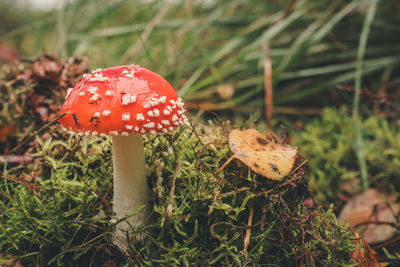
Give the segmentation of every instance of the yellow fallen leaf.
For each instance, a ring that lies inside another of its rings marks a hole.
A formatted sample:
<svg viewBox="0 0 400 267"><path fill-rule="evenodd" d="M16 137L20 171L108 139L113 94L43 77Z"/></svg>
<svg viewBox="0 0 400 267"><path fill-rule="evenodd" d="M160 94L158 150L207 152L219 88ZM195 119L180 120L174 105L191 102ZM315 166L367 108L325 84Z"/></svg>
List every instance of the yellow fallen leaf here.
<svg viewBox="0 0 400 267"><path fill-rule="evenodd" d="M297 147L296 147L274 143L268 140L265 136L254 129L240 130L234 129L229 135L229 144L231 149L234 154L234 157L240 160L253 170L253 171L273 180L279 180L288 175L293 167L297 153Z"/></svg>

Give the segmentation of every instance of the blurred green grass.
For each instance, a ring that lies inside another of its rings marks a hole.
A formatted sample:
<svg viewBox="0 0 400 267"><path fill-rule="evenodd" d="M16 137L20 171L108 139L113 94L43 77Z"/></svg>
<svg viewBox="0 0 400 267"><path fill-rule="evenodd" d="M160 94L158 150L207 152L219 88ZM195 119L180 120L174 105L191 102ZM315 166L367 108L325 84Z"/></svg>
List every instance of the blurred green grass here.
<svg viewBox="0 0 400 267"><path fill-rule="evenodd" d="M74 55L86 55L91 59L93 68L122 64L140 64L165 76L186 100L195 102L206 101L214 104L212 108L221 109L241 107L254 111L262 111L264 106L264 90L263 59L266 52L264 47L268 44L273 70L274 104L308 107L320 107L334 104L327 90L341 84L354 82L359 37L369 1L358 0L350 1L307 0L273 1L240 0L232 1L133 1L77 0L56 11L32 15L32 20L24 18L25 24L12 26L1 35L0 40L16 48L28 57L44 53L54 53L63 58ZM397 0L379 2L376 16L371 27L363 64L364 86L378 88L389 79L396 81L390 86L399 86L399 72L396 68L400 62L399 29L394 25L399 25L400 19L396 11L400 4ZM217 92L218 86L227 84L235 88L233 99L222 99ZM351 99L343 99L350 105Z"/></svg>

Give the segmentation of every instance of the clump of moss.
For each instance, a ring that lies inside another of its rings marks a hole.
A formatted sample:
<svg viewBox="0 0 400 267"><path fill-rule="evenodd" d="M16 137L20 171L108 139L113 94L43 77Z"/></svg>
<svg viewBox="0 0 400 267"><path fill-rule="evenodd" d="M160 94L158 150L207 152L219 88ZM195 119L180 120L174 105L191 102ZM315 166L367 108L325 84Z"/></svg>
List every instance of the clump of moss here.
<svg viewBox="0 0 400 267"><path fill-rule="evenodd" d="M232 162L223 172L215 173L218 169L231 155L226 136L229 126L205 126L184 129L173 135L146 137L145 145L149 182L153 192L153 211L147 225L139 231L147 233L143 242L132 241L127 255L123 255L111 244L112 234L119 221L112 223L111 195L112 175L110 140L92 136L86 137L71 136L60 132L56 127L52 129L58 136L47 136L46 141L37 140L38 144L34 155L36 162L9 176L5 174L0 191L3 203L0 220L0 250L5 255L14 255L29 263L35 262L41 265L64 265L73 263L101 265L106 262L119 263L136 263L142 265L199 265L288 264L325 265L336 266L350 261L350 252L354 249L353 236L349 231L337 225L332 210L324 210L314 203L307 190L307 170L303 160L299 157L295 173L281 182L272 182L252 172L240 162ZM246 232L250 233L246 244Z"/></svg>
<svg viewBox="0 0 400 267"><path fill-rule="evenodd" d="M292 134L293 141L299 148L300 152L307 158L310 168L311 179L310 186L317 195L318 200L329 203L334 202L339 205L338 196L342 193L349 195L355 194L361 191L359 183L359 172L354 145L354 125L351 116L344 110L326 109L322 117L308 123L305 127L304 131ZM364 143L365 156L367 164L368 176L371 187L377 188L384 191L391 191L396 192L396 188L400 188L400 181L398 178L400 175L400 148L399 127L395 123L391 123L385 118L372 116L362 120L361 124Z"/></svg>

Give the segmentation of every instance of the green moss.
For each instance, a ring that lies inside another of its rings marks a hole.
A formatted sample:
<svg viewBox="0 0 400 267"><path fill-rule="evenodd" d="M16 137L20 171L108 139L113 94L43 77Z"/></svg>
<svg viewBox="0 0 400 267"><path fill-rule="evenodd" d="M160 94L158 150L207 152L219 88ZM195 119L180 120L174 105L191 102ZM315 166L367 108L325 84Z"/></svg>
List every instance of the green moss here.
<svg viewBox="0 0 400 267"><path fill-rule="evenodd" d="M88 264L92 261L99 265L109 260L144 265L224 265L228 264L241 265L245 263L256 265L265 264L305 264L320 263L330 266L336 266L349 262L349 253L354 247L351 233L337 225L332 210L324 211L317 206L307 207L303 202L309 198L305 167L291 177L291 182L270 182L251 172L240 162L232 162L222 173L214 174L217 170L231 155L223 130L228 131L228 126L216 127L197 126L196 131L188 127L173 135L145 137L146 161L148 165L149 180L153 193L153 212L147 225L141 230L147 233L143 243L130 243L129 255L123 255L112 245L111 238L115 223L111 223L112 213L110 204L112 189L111 143L108 138L70 136L52 127L56 136L37 143L34 163L19 171L18 183L3 178L0 192L4 204L1 209L0 226L0 246L2 254L15 255L27 263L37 262L41 265L69 265L73 263ZM250 208L254 210L250 240L246 253L243 248ZM170 202L172 179L176 171L174 199L171 214L165 213ZM21 178L23 174L33 180L25 185Z"/></svg>
<svg viewBox="0 0 400 267"><path fill-rule="evenodd" d="M310 186L316 193L319 200L338 203L337 196L343 193L354 194L360 191L358 166L354 146L354 126L351 117L343 110L326 109L322 117L307 124L303 132L292 133L293 141L299 148L300 152L306 157L309 162L311 178ZM381 117L372 116L362 120L362 131L364 143L365 157L367 162L368 178L372 187L387 191L391 190L396 192L395 188L400 188L400 182L397 178L400 174L400 140L398 136L399 132L398 126Z"/></svg>

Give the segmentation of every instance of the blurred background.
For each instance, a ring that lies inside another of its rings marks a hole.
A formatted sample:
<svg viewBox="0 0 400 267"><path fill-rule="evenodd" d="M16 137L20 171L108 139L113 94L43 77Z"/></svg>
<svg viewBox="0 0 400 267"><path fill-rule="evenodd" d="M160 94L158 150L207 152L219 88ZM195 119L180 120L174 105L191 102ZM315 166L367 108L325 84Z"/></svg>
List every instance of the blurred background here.
<svg viewBox="0 0 400 267"><path fill-rule="evenodd" d="M86 56L90 58L92 69L121 64L140 64L166 77L188 103L189 107L202 107L208 110L223 110L244 113L265 112L264 90L265 86L264 71L266 64L272 64L273 101L276 113L317 115L322 112L319 108L330 106L340 106L352 103L356 61L360 36L369 1L337 1L315 0L265 1L252 0L222 1L170 1L84 0L66 1L2 0L1 5L0 41L2 45L14 50L19 56L32 59L44 53L55 55L63 59L72 56ZM390 93L398 87L399 77L398 65L400 61L398 1L380 1L369 33L363 65L363 96L368 97L369 109L363 112L387 112L386 107L381 109Z"/></svg>

